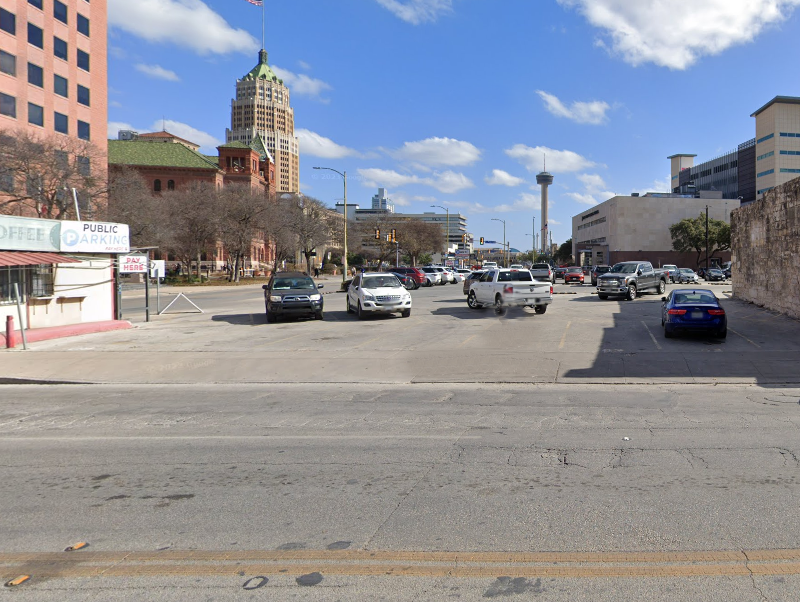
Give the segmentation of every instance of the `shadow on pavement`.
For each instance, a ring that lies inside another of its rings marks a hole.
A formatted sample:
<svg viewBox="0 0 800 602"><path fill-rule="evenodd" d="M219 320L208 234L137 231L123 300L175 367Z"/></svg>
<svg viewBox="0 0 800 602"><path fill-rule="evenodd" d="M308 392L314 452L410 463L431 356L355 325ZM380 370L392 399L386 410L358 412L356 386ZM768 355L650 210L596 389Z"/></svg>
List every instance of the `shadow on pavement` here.
<svg viewBox="0 0 800 602"><path fill-rule="evenodd" d="M504 314L500 316L497 315L493 307L486 307L482 309L475 310L468 308L465 303L463 307L455 308L452 307L438 308L431 312L431 315L445 315L466 320L497 319L533 319L534 315L533 310L528 310L518 307L507 308Z"/></svg>
<svg viewBox="0 0 800 602"><path fill-rule="evenodd" d="M265 313L247 313L245 314L218 314L212 316L212 321L217 322L225 322L232 325L249 326L259 325L267 323Z"/></svg>

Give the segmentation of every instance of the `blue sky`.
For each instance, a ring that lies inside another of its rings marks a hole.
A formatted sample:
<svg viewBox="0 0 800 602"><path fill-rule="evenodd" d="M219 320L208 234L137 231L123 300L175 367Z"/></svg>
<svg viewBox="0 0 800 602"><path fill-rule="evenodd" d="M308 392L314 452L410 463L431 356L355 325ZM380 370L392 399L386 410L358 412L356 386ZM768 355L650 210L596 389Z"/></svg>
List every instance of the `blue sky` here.
<svg viewBox="0 0 800 602"><path fill-rule="evenodd" d="M387 187L400 212L423 212L438 204L467 216L469 229L476 237L501 240L503 226L490 218L506 219L508 239L513 247L531 249L532 217L540 228L539 190L534 181L544 154L555 181L550 190L550 224L554 243L571 237L571 217L614 195L668 188L670 154L693 153L703 162L754 136L754 120L749 115L776 95L800 96L797 58L800 54L799 0L431 0L266 0L266 46L271 64L290 88L301 147L301 190L331 205L342 196L341 182L311 168L317 164L348 172L348 202L368 206L377 186ZM261 42L261 9L243 0L109 0L109 133L113 138L121 126L147 131L166 129L200 143L207 152L224 141L236 80L255 66Z"/></svg>

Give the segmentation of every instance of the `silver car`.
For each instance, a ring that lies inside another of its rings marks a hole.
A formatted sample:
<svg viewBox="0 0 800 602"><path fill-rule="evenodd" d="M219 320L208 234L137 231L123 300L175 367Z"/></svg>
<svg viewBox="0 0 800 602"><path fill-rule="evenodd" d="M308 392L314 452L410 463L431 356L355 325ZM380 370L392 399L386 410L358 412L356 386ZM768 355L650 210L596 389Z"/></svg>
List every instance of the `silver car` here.
<svg viewBox="0 0 800 602"><path fill-rule="evenodd" d="M691 269L685 268L680 268L676 274L676 278L677 282L682 283L698 283L699 279L698 275Z"/></svg>

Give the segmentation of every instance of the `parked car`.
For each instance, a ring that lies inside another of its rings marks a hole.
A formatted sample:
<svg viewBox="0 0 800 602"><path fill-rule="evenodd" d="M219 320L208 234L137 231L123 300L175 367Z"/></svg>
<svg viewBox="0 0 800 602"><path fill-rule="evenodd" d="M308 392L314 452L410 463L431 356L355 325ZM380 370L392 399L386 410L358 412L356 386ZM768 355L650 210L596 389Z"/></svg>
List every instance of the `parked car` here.
<svg viewBox="0 0 800 602"><path fill-rule="evenodd" d="M509 269L524 269L524 266L521 264L513 264L509 266Z"/></svg>
<svg viewBox="0 0 800 602"><path fill-rule="evenodd" d="M531 266L530 271L536 281L548 281L554 284L555 280L555 275L550 265L546 263L535 263Z"/></svg>
<svg viewBox="0 0 800 602"><path fill-rule="evenodd" d="M445 284L446 282L443 281L443 274L435 269L434 267L427 266L419 268L421 272L425 274L425 281L424 285L429 286Z"/></svg>
<svg viewBox="0 0 800 602"><path fill-rule="evenodd" d="M695 272L691 269L687 268L680 268L678 272L676 280L680 283L695 283L699 282L699 278Z"/></svg>
<svg viewBox="0 0 800 602"><path fill-rule="evenodd" d="M482 265L483 269L486 270L493 269L497 269L498 267L497 263L492 261L484 261Z"/></svg>
<svg viewBox="0 0 800 602"><path fill-rule="evenodd" d="M729 266L724 270L723 274L724 273L727 279L731 279L732 275L731 266Z"/></svg>
<svg viewBox="0 0 800 602"><path fill-rule="evenodd" d="M411 296L403 287L399 280L392 274L386 273L367 272L362 274L357 274L348 288L347 295L347 313L356 313L359 319L364 319L368 314L381 313L400 313L403 318L410 316L412 303Z"/></svg>
<svg viewBox="0 0 800 602"><path fill-rule="evenodd" d="M393 267L388 270L394 273L410 275L418 285L423 286L426 282L426 277L424 273L419 268L413 267Z"/></svg>
<svg viewBox="0 0 800 602"><path fill-rule="evenodd" d="M594 266L591 272L591 285L596 286L599 275L607 273L611 270L611 266L605 265L597 265L599 266Z"/></svg>
<svg viewBox="0 0 800 602"><path fill-rule="evenodd" d="M485 272L485 270L475 270L466 276L463 285L463 292L466 296L469 292L470 287L473 281L480 278Z"/></svg>
<svg viewBox="0 0 800 602"><path fill-rule="evenodd" d="M720 270L715 268L711 268L706 272L705 277L705 281L724 281L726 278L724 273Z"/></svg>
<svg viewBox="0 0 800 602"><path fill-rule="evenodd" d="M677 279L678 269L676 265L670 264L666 264L662 266L663 272L668 275L668 281L674 283Z"/></svg>
<svg viewBox="0 0 800 602"><path fill-rule="evenodd" d="M661 323L664 330L665 338L672 338L676 333L685 332L707 332L719 338L727 338L727 317L725 311L712 291L692 289L675 289L662 299L661 316Z"/></svg>
<svg viewBox="0 0 800 602"><path fill-rule="evenodd" d="M455 269L451 267L444 267L445 271L452 277L452 283L457 284L463 281L463 276Z"/></svg>
<svg viewBox="0 0 800 602"><path fill-rule="evenodd" d="M611 296L623 296L629 300L634 300L638 294L647 291L663 294L666 289L667 275L661 270L656 271L650 262L640 261L630 261L615 264L609 272L599 277L597 289L599 298L603 300Z"/></svg>
<svg viewBox="0 0 800 602"><path fill-rule="evenodd" d="M305 317L324 320L323 299L318 289L322 289L324 284L315 284L313 279L304 273L300 272L277 272L272 275L267 285L261 286L264 291L266 318L268 323L275 323L279 317Z"/></svg>
<svg viewBox="0 0 800 602"><path fill-rule="evenodd" d="M698 277L703 278L705 275L705 271L707 270L703 267L698 267L698 269L696 271Z"/></svg>
<svg viewBox="0 0 800 602"><path fill-rule="evenodd" d="M567 270L567 267L557 267L553 269L554 273L554 279L561 278L563 279L565 274Z"/></svg>
<svg viewBox="0 0 800 602"><path fill-rule="evenodd" d="M552 303L553 284L534 280L529 270L496 269L487 271L477 280L472 280L467 300L468 306L472 309L479 309L488 305L494 306L497 314L503 314L506 308L512 306L522 306L533 307L536 314L545 314L548 305Z"/></svg>
<svg viewBox="0 0 800 602"><path fill-rule="evenodd" d="M579 266L573 266L568 268L567 268L564 276L565 284L573 282L584 283L584 276L583 269Z"/></svg>
<svg viewBox="0 0 800 602"><path fill-rule="evenodd" d="M392 274L399 280L406 290L416 290L420 286L414 279L411 275L407 274L399 273L391 271L385 272Z"/></svg>

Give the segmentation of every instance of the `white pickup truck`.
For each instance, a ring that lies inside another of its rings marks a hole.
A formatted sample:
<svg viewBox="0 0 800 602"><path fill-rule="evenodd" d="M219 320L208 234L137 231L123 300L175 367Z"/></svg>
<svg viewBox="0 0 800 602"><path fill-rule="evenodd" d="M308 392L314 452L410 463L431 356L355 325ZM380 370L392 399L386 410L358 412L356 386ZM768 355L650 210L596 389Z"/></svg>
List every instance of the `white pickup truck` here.
<svg viewBox="0 0 800 602"><path fill-rule="evenodd" d="M480 309L486 306L494 306L497 314L504 314L506 307L519 306L533 307L537 314L544 314L553 297L553 288L550 282L536 281L528 270L492 269L485 273L471 284L467 298L468 306L472 309Z"/></svg>

